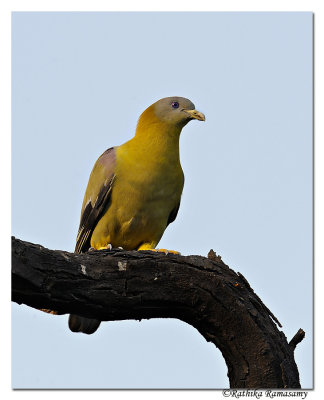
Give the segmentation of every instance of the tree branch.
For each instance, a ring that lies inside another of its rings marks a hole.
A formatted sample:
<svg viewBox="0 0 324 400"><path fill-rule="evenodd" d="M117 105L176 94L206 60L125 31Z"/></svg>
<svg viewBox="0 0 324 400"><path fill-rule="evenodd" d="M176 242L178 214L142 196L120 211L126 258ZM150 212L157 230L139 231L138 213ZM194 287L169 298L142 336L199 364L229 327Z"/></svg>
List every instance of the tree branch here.
<svg viewBox="0 0 324 400"><path fill-rule="evenodd" d="M209 341L213 342L221 351L226 361L231 388L300 388L299 376L293 353L295 346L302 338L293 339L289 345L283 332L278 330L275 321L281 326L279 322L254 292L242 274L236 273L221 261L221 258L211 251L209 257L169 255L149 252L126 251L117 249L96 251L80 254L50 250L38 245L12 238L12 300L19 304L23 303L35 308L55 310L58 314L72 313L105 321L150 318L177 318L192 325Z"/></svg>
<svg viewBox="0 0 324 400"><path fill-rule="evenodd" d="M292 348L294 350L299 343L303 340L305 336L305 332L300 328L294 336L289 343L289 344Z"/></svg>

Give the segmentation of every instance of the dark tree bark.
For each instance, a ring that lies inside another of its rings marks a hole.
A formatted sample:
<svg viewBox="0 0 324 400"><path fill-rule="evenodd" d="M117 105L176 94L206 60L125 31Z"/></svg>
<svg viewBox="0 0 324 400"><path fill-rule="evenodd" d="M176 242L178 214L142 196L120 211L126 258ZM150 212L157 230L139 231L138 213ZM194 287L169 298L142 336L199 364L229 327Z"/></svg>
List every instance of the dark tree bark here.
<svg viewBox="0 0 324 400"><path fill-rule="evenodd" d="M254 292L242 274L234 272L211 250L207 258L196 256L167 255L151 252L124 251L119 249L96 251L80 254L50 250L38 245L12 238L12 300L19 304L23 303L34 308L55 310L59 314L72 313L105 321L132 319L167 318L177 318L192 325L209 341L213 342L221 351L226 361L231 388L300 388L298 369L294 360L294 349L303 338L304 332L300 329L289 344L284 333L277 328L280 323Z"/></svg>

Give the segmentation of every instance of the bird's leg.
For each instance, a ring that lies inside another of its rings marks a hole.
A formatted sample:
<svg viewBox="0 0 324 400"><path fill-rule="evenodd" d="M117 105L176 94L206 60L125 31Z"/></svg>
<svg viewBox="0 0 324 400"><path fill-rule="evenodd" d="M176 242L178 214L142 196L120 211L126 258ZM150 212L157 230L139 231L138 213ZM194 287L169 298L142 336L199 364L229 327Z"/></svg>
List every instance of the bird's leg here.
<svg viewBox="0 0 324 400"><path fill-rule="evenodd" d="M155 249L154 251L160 252L164 252L166 254L174 254L181 255L181 253L177 251L168 249Z"/></svg>
<svg viewBox="0 0 324 400"><path fill-rule="evenodd" d="M143 243L138 249L138 251L145 251L162 252L166 254L176 254L180 255L181 253L174 250L162 249L155 249L156 243Z"/></svg>
<svg viewBox="0 0 324 400"><path fill-rule="evenodd" d="M96 250L107 250L108 248L109 251L113 249L111 248L113 248L111 244L109 243L108 245L103 247L100 247Z"/></svg>
<svg viewBox="0 0 324 400"><path fill-rule="evenodd" d="M91 247L88 249L89 252L97 250L112 250L112 248L113 248L111 244L110 243L106 246L97 248Z"/></svg>

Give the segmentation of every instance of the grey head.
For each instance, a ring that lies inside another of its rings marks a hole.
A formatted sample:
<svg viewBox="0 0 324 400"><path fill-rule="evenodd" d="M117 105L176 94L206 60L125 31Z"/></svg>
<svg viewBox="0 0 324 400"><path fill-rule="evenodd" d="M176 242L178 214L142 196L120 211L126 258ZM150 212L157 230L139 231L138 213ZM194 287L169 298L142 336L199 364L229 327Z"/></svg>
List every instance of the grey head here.
<svg viewBox="0 0 324 400"><path fill-rule="evenodd" d="M189 121L194 119L202 121L205 121L205 117L203 113L200 112L195 109L195 105L188 99L183 97L175 96L164 98L159 100L151 106L153 109L155 115L161 120L168 123L182 126L186 125Z"/></svg>

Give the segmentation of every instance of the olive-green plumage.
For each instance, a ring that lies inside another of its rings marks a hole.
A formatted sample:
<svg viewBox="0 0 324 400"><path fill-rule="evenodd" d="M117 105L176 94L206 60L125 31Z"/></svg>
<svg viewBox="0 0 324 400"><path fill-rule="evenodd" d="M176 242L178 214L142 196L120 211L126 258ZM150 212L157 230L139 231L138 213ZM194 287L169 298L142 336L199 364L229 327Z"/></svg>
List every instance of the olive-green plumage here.
<svg viewBox="0 0 324 400"><path fill-rule="evenodd" d="M90 248L99 249L106 248L109 244L113 247L122 247L126 250L139 250L154 249L160 240L168 224L174 221L178 212L184 181L184 177L179 158L179 138L182 128L192 119L205 120L204 115L196 110L193 104L190 100L180 97L170 97L159 100L144 111L139 119L135 135L132 139L120 146L106 150L99 158L95 164L90 176L82 207L80 224L75 252L85 252ZM74 331L81 331L85 333L93 333L99 325L100 321L77 316L71 314L69 322L70 329Z"/></svg>

